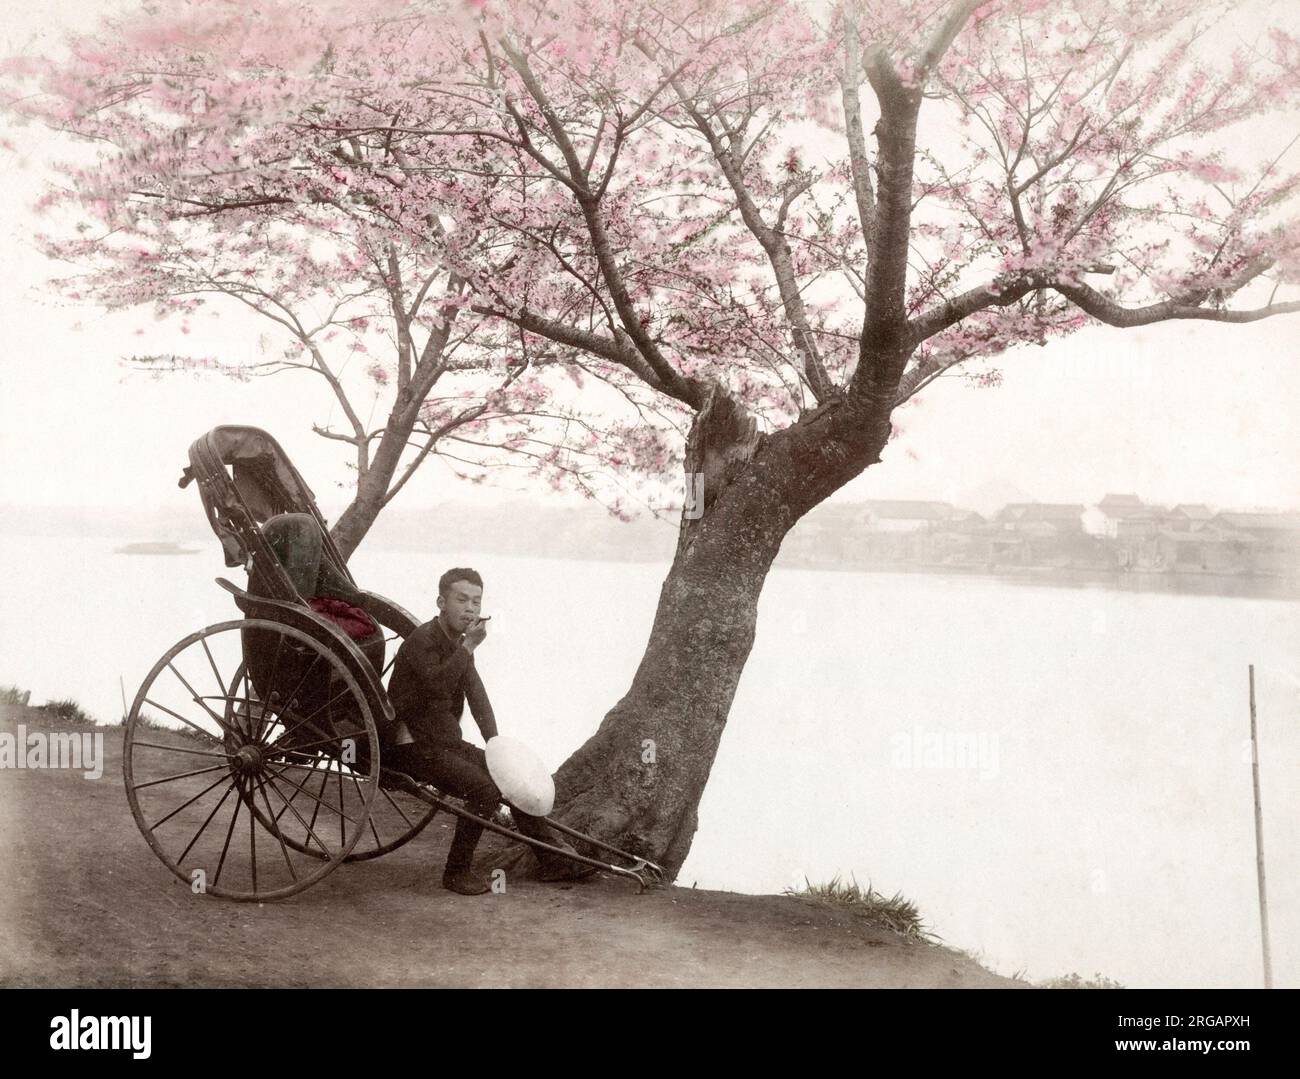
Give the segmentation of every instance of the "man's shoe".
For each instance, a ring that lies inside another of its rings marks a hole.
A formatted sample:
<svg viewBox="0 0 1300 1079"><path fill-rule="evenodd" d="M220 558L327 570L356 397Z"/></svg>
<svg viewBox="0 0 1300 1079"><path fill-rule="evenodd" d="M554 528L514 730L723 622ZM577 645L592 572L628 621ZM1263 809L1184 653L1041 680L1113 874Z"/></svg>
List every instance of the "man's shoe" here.
<svg viewBox="0 0 1300 1079"><path fill-rule="evenodd" d="M590 876L597 872L597 868L548 852L538 852L539 868L537 875L538 881L549 882L579 880ZM551 844L573 853L578 853L568 844L560 840Z"/></svg>
<svg viewBox="0 0 1300 1079"><path fill-rule="evenodd" d="M444 888L462 895L478 895L485 894L491 891L489 884L469 871L461 871L459 872L447 872L443 874L442 884Z"/></svg>

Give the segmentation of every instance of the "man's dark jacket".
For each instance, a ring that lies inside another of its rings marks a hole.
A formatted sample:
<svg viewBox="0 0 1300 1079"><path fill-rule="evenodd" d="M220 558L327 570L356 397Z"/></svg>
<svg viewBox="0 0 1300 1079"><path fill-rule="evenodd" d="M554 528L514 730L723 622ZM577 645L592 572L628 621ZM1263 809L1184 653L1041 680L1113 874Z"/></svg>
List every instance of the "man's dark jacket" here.
<svg viewBox="0 0 1300 1079"><path fill-rule="evenodd" d="M439 619L435 618L419 627L403 642L396 655L389 687L389 695L398 721L405 723L417 745L427 747L456 744L462 741L461 722L467 698L473 716L486 740L497 734L494 714L470 652L446 633Z"/></svg>

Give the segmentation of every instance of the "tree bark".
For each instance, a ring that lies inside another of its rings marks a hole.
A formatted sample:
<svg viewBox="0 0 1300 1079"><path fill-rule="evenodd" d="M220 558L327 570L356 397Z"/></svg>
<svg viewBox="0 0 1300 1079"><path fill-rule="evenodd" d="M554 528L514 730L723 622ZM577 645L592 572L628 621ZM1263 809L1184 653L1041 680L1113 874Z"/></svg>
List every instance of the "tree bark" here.
<svg viewBox="0 0 1300 1079"><path fill-rule="evenodd" d="M373 460L363 476L359 478L355 497L329 530L345 561L350 559L387 503L390 489L399 466L402 454L408 443L418 415L417 409L399 401L390 415Z"/></svg>
<svg viewBox="0 0 1300 1079"><path fill-rule="evenodd" d="M564 763L557 775L557 800L566 823L658 860L675 874L688 853L696 826L696 807L707 782L740 676L753 644L759 594L784 533L777 522L738 500L733 511L715 513L698 531L694 543L680 547L663 585L649 642L629 690L605 717L595 735Z"/></svg>
<svg viewBox="0 0 1300 1079"><path fill-rule="evenodd" d="M356 495L331 528L330 532L345 561L349 560L372 526L383 508L393 469L388 469L386 474L380 473L378 458L376 463L358 483Z"/></svg>
<svg viewBox="0 0 1300 1079"><path fill-rule="evenodd" d="M888 435L888 415L882 427L847 398L837 398L774 435L755 435L740 406L718 392L699 413L687 447L687 475L704 474L703 517L684 520L677 553L662 588L647 649L627 693L606 715L595 734L562 765L556 776L558 820L659 862L675 877L689 851L697 825L697 807L711 771L739 680L754 642L758 602L768 572L786 534L806 512L877 459Z"/></svg>

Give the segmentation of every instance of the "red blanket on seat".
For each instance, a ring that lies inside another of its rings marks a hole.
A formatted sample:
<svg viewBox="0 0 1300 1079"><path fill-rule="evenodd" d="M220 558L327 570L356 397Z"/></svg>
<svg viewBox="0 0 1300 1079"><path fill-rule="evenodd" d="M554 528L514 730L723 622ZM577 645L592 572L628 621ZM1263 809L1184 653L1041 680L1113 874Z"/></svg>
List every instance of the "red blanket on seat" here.
<svg viewBox="0 0 1300 1079"><path fill-rule="evenodd" d="M362 640L371 636L377 631L378 627L374 620L363 610L349 604L342 600L330 597L315 597L308 600L311 609L337 625L350 637L355 640Z"/></svg>

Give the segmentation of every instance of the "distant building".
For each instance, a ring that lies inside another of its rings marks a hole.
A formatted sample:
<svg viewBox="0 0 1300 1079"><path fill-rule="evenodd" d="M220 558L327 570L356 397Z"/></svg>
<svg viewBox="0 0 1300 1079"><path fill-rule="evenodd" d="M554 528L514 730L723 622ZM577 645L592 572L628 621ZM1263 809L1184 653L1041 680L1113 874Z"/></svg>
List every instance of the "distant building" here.
<svg viewBox="0 0 1300 1079"><path fill-rule="evenodd" d="M1146 505L1136 494L1108 494L1096 506L1088 508L1083 514L1083 528L1090 534L1115 539L1141 538L1154 536L1166 523L1167 511L1161 507Z"/></svg>
<svg viewBox="0 0 1300 1079"><path fill-rule="evenodd" d="M1252 542L1252 567L1257 573L1291 576L1300 574L1300 513L1246 512L1229 511L1217 514L1210 524L1214 527L1249 537Z"/></svg>
<svg viewBox="0 0 1300 1079"><path fill-rule="evenodd" d="M1261 540L1273 540L1293 537L1300 533L1300 513L1252 512L1225 511L1218 514L1213 518L1215 523L1230 528L1245 532Z"/></svg>
<svg viewBox="0 0 1300 1079"><path fill-rule="evenodd" d="M951 523L956 523L977 515L944 502L901 500L873 500L862 503L862 523L868 530L879 532L920 532Z"/></svg>
<svg viewBox="0 0 1300 1079"><path fill-rule="evenodd" d="M1101 509L1121 513L1146 508L1146 505L1139 496L1133 493L1118 494L1114 493L1107 493L1098 505Z"/></svg>
<svg viewBox="0 0 1300 1079"><path fill-rule="evenodd" d="M794 529L782 547L782 560L791 565L854 567L945 567L995 571L998 567L1163 574L1259 575L1300 579L1300 513L1216 512L1204 504L1181 503L1169 509L1144 503L1136 494L1109 494L1093 507L1069 503L1016 502L1005 505L987 521L976 512L939 501L891 500L825 504L816 508Z"/></svg>
<svg viewBox="0 0 1300 1079"><path fill-rule="evenodd" d="M1006 531L1022 530L1031 525L1049 525L1058 533L1075 533L1083 531L1083 515L1085 508L1082 504L1032 503L1010 503L998 513L994 520ZM1041 528L1035 530L1038 535L1045 534Z"/></svg>
<svg viewBox="0 0 1300 1079"><path fill-rule="evenodd" d="M1069 503L1010 503L1000 511L991 527L997 531L992 541L994 559L1000 563L1058 567L1095 564L1100 556L1096 540L1086 535L1083 528L1084 505Z"/></svg>
<svg viewBox="0 0 1300 1079"><path fill-rule="evenodd" d="M1184 572L1204 572L1220 574L1237 574L1251 572L1254 568L1257 541L1247 534L1208 522L1205 527L1194 530L1163 529L1156 536L1151 548L1151 568L1165 571Z"/></svg>
<svg viewBox="0 0 1300 1079"><path fill-rule="evenodd" d="M1166 527L1176 531L1197 531L1204 527L1215 517L1215 513L1203 504L1178 504L1166 514Z"/></svg>

